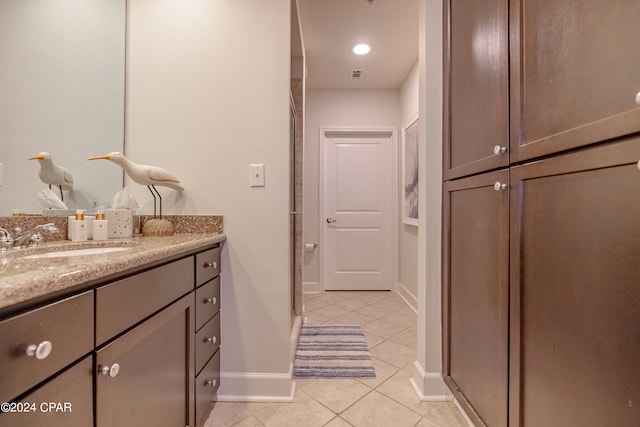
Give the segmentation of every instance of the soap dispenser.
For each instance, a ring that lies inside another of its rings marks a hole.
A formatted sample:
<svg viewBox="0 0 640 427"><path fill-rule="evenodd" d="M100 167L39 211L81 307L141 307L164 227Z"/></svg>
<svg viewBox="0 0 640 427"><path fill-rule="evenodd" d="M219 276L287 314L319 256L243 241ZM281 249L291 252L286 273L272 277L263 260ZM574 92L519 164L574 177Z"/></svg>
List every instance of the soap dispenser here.
<svg viewBox="0 0 640 427"><path fill-rule="evenodd" d="M84 211L77 209L74 220L70 221L71 233L71 240L75 242L81 242L87 240L88 236L87 222L84 217Z"/></svg>
<svg viewBox="0 0 640 427"><path fill-rule="evenodd" d="M108 222L105 218L105 215L103 211L98 211L96 214L96 218L93 222L93 241L105 240L109 239L108 238Z"/></svg>

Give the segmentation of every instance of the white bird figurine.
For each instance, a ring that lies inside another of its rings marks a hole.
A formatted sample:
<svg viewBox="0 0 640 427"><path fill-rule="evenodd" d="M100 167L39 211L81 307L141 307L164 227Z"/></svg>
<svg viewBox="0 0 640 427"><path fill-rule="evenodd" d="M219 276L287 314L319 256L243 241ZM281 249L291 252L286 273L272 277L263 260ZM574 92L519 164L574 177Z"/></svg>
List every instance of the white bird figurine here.
<svg viewBox="0 0 640 427"><path fill-rule="evenodd" d="M41 167L39 174L39 178L51 188L52 185L59 186L61 198L63 201L63 195L62 190L72 191L74 182L71 174L64 167L54 164L51 154L47 152L40 152L37 156L31 157L27 160L38 160Z"/></svg>
<svg viewBox="0 0 640 427"><path fill-rule="evenodd" d="M156 193L160 200L160 218L162 218L162 199L159 193L155 187L156 185L168 187L177 191L181 192L185 189L180 185L180 181L172 174L165 169L155 166L138 164L133 162L128 159L120 152L113 152L106 155L90 158L87 160L95 160L102 159L109 160L121 166L127 175L136 183L147 186L149 190L154 198L154 218L156 215Z"/></svg>

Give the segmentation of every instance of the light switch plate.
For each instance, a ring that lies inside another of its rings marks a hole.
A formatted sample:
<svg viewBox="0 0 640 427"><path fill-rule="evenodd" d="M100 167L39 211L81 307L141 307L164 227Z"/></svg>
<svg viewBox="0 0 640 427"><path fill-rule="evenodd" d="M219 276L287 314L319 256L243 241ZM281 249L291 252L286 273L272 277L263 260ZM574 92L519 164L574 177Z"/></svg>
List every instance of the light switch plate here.
<svg viewBox="0 0 640 427"><path fill-rule="evenodd" d="M265 187L265 169L264 164L250 164L250 187Z"/></svg>

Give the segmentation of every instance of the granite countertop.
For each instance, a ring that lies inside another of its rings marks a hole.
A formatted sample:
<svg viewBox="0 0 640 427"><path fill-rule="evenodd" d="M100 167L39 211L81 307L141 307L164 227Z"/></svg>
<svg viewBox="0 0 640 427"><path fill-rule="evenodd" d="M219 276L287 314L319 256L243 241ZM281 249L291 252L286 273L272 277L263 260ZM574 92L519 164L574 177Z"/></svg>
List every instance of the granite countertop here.
<svg viewBox="0 0 640 427"><path fill-rule="evenodd" d="M85 289L90 289L100 283L173 258L196 251L226 240L226 236L221 233L206 233L204 234L177 234L165 237L135 237L127 239L113 239L98 242L91 241L76 243L68 241L46 242L35 249L13 250L0 253L0 316L11 313L24 307ZM89 255L28 259L26 256L45 252L100 247L114 247L116 246L129 248L121 251Z"/></svg>

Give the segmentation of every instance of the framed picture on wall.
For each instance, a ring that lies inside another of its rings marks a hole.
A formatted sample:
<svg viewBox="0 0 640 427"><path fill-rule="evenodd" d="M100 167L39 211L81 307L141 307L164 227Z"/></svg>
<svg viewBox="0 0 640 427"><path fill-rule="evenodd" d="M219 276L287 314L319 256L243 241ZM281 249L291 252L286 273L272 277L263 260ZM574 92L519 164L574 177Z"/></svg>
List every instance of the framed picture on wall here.
<svg viewBox="0 0 640 427"><path fill-rule="evenodd" d="M418 117L407 126L403 128L402 163L403 189L403 223L418 226L418 204L419 196L418 187L419 167L418 144Z"/></svg>

